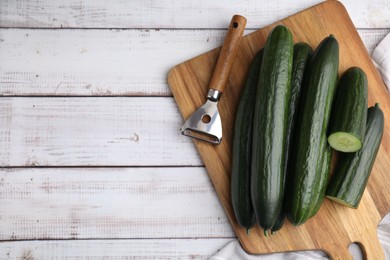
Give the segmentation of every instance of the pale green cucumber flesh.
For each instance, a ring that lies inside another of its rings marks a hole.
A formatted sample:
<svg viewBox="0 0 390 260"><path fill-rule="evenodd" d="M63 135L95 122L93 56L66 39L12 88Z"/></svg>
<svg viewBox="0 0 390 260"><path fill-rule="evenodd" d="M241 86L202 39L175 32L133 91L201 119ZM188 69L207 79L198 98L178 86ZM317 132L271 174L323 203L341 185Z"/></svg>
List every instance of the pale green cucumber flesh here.
<svg viewBox="0 0 390 260"><path fill-rule="evenodd" d="M327 195L326 197L331 200L336 202L344 206L351 208L356 209L356 207L339 198Z"/></svg>
<svg viewBox="0 0 390 260"><path fill-rule="evenodd" d="M328 142L331 147L336 150L342 152L355 152L361 149L362 147L362 142L359 138L354 135L350 133L344 132L335 132L328 137Z"/></svg>

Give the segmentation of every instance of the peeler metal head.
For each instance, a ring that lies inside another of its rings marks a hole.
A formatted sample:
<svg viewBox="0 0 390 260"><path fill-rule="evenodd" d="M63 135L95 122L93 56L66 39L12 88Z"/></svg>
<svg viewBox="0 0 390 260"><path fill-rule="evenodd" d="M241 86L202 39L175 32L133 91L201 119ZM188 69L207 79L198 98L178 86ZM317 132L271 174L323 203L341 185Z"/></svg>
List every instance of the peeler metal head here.
<svg viewBox="0 0 390 260"><path fill-rule="evenodd" d="M188 118L184 124L181 129L181 134L200 140L215 144L220 144L222 140L222 125L220 116L218 111L217 104L221 93L214 90L210 90L206 103L199 108Z"/></svg>
<svg viewBox="0 0 390 260"><path fill-rule="evenodd" d="M233 62L239 46L241 38L245 28L246 22L246 18L239 15L234 15L231 20L227 34L224 43L221 48L217 62L215 66L214 71L209 84L209 89L206 103L193 113L187 120L181 129L181 133L184 135L214 144L220 144L222 140L222 125L221 120L217 106L218 101L227 84L229 73L232 67Z"/></svg>

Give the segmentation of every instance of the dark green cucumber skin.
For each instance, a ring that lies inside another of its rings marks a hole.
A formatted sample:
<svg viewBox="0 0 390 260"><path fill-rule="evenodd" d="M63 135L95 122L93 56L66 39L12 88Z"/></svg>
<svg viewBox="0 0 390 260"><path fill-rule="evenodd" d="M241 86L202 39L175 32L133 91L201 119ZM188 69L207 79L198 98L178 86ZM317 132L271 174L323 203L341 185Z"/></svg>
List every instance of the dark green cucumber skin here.
<svg viewBox="0 0 390 260"><path fill-rule="evenodd" d="M294 173L289 201L289 206L287 216L290 222L295 225L300 225L307 221L313 214L313 209L319 208L318 203L322 202L321 192L327 184L324 180L328 178L324 175L329 175L328 165L323 163L327 156L329 150L329 146L327 142L327 130L330 117L331 109L338 78L339 54L339 48L337 40L333 36L329 36L324 39L316 49L311 60L308 65L307 76L304 80L304 87L299 111L296 140L294 151Z"/></svg>
<svg viewBox="0 0 390 260"><path fill-rule="evenodd" d="M337 132L343 132L350 133L359 138L363 143L365 132L365 124L367 116L367 78L365 72L361 69L357 67L351 67L342 74L338 85L332 110L330 129L329 134Z"/></svg>
<svg viewBox="0 0 390 260"><path fill-rule="evenodd" d="M292 72L291 87L290 101L289 106L289 111L287 123L287 134L286 145L288 153L286 155L286 175L292 175L292 169L291 165L294 161L292 156L294 152L293 149L296 132L298 112L299 108L299 103L301 99L303 86L303 80L308 63L312 55L312 48L308 44L304 43L298 43L294 45L294 51Z"/></svg>
<svg viewBox="0 0 390 260"><path fill-rule="evenodd" d="M378 105L376 105L367 109L367 122L365 132L365 137L362 149L355 153L345 153L341 154L335 170L325 195L337 198L344 201L353 208L357 208L360 202L365 189L375 161L379 149L383 134L384 128L384 114Z"/></svg>
<svg viewBox="0 0 390 260"><path fill-rule="evenodd" d="M294 138L295 127L297 118L299 103L301 96L303 79L306 68L312 54L312 48L308 44L304 43L298 43L294 45L293 65L292 69L291 90L290 98L288 119L287 134L287 143L288 155L290 155L291 148Z"/></svg>
<svg viewBox="0 0 390 260"><path fill-rule="evenodd" d="M322 160L322 164L320 172L318 175L320 179L318 181L319 183L323 183L328 184L329 180L332 159L333 153L333 149L328 145L326 145L326 146ZM308 218L310 218L314 216L319 210L325 197L326 193L327 185L320 185L319 189L314 195L312 201L312 205L308 214Z"/></svg>
<svg viewBox="0 0 390 260"><path fill-rule="evenodd" d="M305 72L308 63L312 54L312 48L307 44L303 42L299 42L294 45L293 58L292 72L291 81L291 91L290 96L289 111L287 123L287 129L286 150L288 151L286 155L285 172L285 182L289 180L292 175L292 171L290 166L293 160L292 149L294 140L299 103L301 95L302 85ZM274 225L271 230L273 232L280 230L283 226L286 215L286 198L283 198L283 205L281 210ZM284 186L286 190L289 186Z"/></svg>
<svg viewBox="0 0 390 260"><path fill-rule="evenodd" d="M247 79L239 101L236 114L233 138L232 153L231 189L231 193L233 209L238 223L241 226L250 229L256 222L256 218L254 214L250 190L251 164L252 147L253 119L256 92L260 69L262 58L262 49L254 57L248 72Z"/></svg>
<svg viewBox="0 0 390 260"><path fill-rule="evenodd" d="M280 230L283 227L286 216L286 212L282 206L282 209L280 213L278 215L274 224L271 229L271 234L276 232Z"/></svg>
<svg viewBox="0 0 390 260"><path fill-rule="evenodd" d="M290 99L291 77L293 54L293 41L291 33L285 26L280 25L275 27L269 35L265 44L256 97L254 116L252 156L251 193L255 215L260 226L267 232L274 225L282 206L284 187L285 164L288 109Z"/></svg>

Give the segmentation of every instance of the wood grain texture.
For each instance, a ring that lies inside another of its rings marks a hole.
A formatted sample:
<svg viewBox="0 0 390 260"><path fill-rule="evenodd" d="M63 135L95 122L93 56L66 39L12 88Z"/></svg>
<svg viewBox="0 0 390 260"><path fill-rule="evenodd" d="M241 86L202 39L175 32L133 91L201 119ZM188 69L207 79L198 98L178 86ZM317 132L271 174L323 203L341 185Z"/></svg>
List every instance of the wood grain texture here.
<svg viewBox="0 0 390 260"><path fill-rule="evenodd" d="M231 238L235 236L206 171L204 167L183 167L137 168L48 168L0 169L0 240L67 239L97 239L122 238L141 239L164 238Z"/></svg>
<svg viewBox="0 0 390 260"><path fill-rule="evenodd" d="M238 12L248 18L252 23L248 26L252 28L257 28L283 18L320 1L316 0L298 0L293 6L289 0L281 0L270 2L244 1L246 2L229 1L221 5L220 1L213 1L201 0L195 5L189 1L175 0L171 2L161 1L145 1L141 0L131 1L114 0L108 6L104 1L84 0L73 0L70 4L65 4L61 1L39 0L34 2L18 0L6 0L1 2L0 13L0 27L33 27L84 28L221 28L226 29L224 21ZM291 8L284 8L287 4Z"/></svg>
<svg viewBox="0 0 390 260"><path fill-rule="evenodd" d="M217 251L235 235L203 168L182 168L176 171L166 165L203 165L191 141L176 134L182 121L175 104L168 98L123 98L118 96L172 96L165 80L169 67L221 45L225 35L226 23L234 13L244 14L249 18L248 33L319 2L314 0L239 1L199 1L195 4L189 1L147 1L59 0L0 0L0 96L27 96L21 99L0 97L0 166L21 166L26 168L0 169L0 233L2 238L13 240L13 235L21 239L77 239L56 241L0 241L0 259L45 259L61 258L76 259L129 259L132 253L137 259L204 259ZM389 30L389 3L385 0L343 0L351 16L367 48L370 52ZM146 166L146 168L72 168L71 165L108 166L121 165ZM199 212L190 211L193 218L176 206L178 201L193 204ZM379 238L389 244L390 232L382 233L379 228ZM128 199L139 203L119 207ZM149 225L144 220L149 214L155 216ZM298 251L290 256L301 259L302 252ZM89 96L112 96L105 100ZM41 168L34 165L53 166L57 168ZM134 237L128 240L117 239L116 235L123 238ZM312 253L311 258L317 259L320 255ZM157 188L149 186L157 180ZM74 98L70 96L88 96L87 98ZM136 145L138 137L143 145ZM163 131L150 130L150 126ZM34 110L32 104L41 107ZM38 99L30 96L45 96Z"/></svg>
<svg viewBox="0 0 390 260"><path fill-rule="evenodd" d="M39 259L43 260L56 258L77 260L81 259L180 259L198 260L203 259L218 260L221 258L210 258L230 242L235 239L229 238L204 238L202 239L132 239L126 240L122 239L108 240L77 240L23 241L6 241L0 242L0 255L5 259ZM289 258L294 259L327 259L323 252L317 251L300 251L289 253ZM286 255L276 253L271 255L267 256L266 260L277 260L284 259Z"/></svg>
<svg viewBox="0 0 390 260"><path fill-rule="evenodd" d="M246 25L247 21L245 17L238 15L234 15L228 27L224 42L221 48L220 54L215 66L214 71L210 83L209 87L222 93L223 93L230 73L231 68L235 58L237 52L240 45L240 41L243 35Z"/></svg>
<svg viewBox="0 0 390 260"><path fill-rule="evenodd" d="M207 32L198 30L194 31L144 30L70 30L0 29L0 95L10 96L14 95L89 96L143 96L147 95L160 96L167 96L172 95L166 83L166 75L169 68L184 59L188 59L205 51L220 45L226 32L216 30Z"/></svg>
<svg viewBox="0 0 390 260"><path fill-rule="evenodd" d="M67 29L59 30L37 29L0 29L0 96L168 96L172 95L166 81L167 69L178 63L222 45L227 30L93 30ZM389 31L389 29L362 29L358 31L369 53L373 50ZM255 32L249 29L244 34Z"/></svg>
<svg viewBox="0 0 390 260"><path fill-rule="evenodd" d="M195 6L191 1L184 1L176 0L167 2L162 0L154 1L135 0L131 1L112 0L108 6L104 0L73 0L65 4L60 0L37 0L33 1L13 0L3 0L0 4L0 27L69 28L226 28L224 21L238 12L248 18L248 28L260 28L320 2L319 0L297 0L292 2L287 0L263 1L227 1L222 4L218 1L199 0ZM350 12L353 22L360 28L385 28L390 26L390 3L385 0L341 0Z"/></svg>
<svg viewBox="0 0 390 260"><path fill-rule="evenodd" d="M37 259L50 259L55 256L72 257L123 257L131 254L129 252L143 252L142 257L147 259L152 256L160 259L162 252L175 254L179 254L176 247L188 248L190 255L196 255L201 251L210 249L214 253L236 237L220 203L204 168L184 168L69 168L50 168L0 169L0 216L0 227L8 227L0 232L0 256L13 259L28 252ZM390 246L388 224L378 228L379 238L384 245ZM320 252L300 252L291 253L290 257L306 256L314 258L322 256ZM186 203L197 207L197 212L180 220L186 210ZM159 213L153 216L153 229L144 220L155 208ZM126 202L121 210L118 203L111 204L107 201L122 201L125 196ZM60 241L30 241L33 239L61 239ZM115 234L130 240L117 239L110 240ZM209 246L202 246L195 241L207 241ZM154 250L153 245L159 246L159 240L164 249ZM13 239L31 240L27 241L4 241ZM157 181L159 186L153 190L152 185ZM178 196L183 204L178 207ZM135 204L137 204L137 210L131 210ZM175 221L175 228L170 227ZM62 239L75 239L69 241ZM73 237L77 233L79 237ZM196 239L185 239L191 237Z"/></svg>
<svg viewBox="0 0 390 260"><path fill-rule="evenodd" d="M72 240L64 241L28 241L6 242L0 242L0 255L2 259L38 259L42 260L51 259L71 259L75 260L82 259L194 259L198 260L202 259L206 260L225 245L233 239L224 238L222 239L152 239L148 240L142 239L123 240L119 239L113 240L82 240L76 241Z"/></svg>
<svg viewBox="0 0 390 260"><path fill-rule="evenodd" d="M30 241L6 241L0 242L0 256L4 259L38 259L42 260L49 259L70 259L74 260L81 259L177 259L201 260L200 259L218 260L221 258L211 257L235 239L231 238L203 238L201 239L121 239L89 240L52 240ZM320 251L299 251L289 253L288 257L292 259L328 259L324 253ZM267 256L266 260L278 260L283 259L287 256L282 253L277 253ZM350 252L357 256L360 256L358 247L354 247Z"/></svg>
<svg viewBox="0 0 390 260"><path fill-rule="evenodd" d="M183 122L172 97L118 98L113 97L105 98L66 98L62 97L52 98L2 97L0 101L0 166L12 167L17 166L139 166L166 166L170 165L181 166L199 166L203 165L191 139L180 135L180 128Z"/></svg>
<svg viewBox="0 0 390 260"><path fill-rule="evenodd" d="M347 249L350 242L355 241L362 245L367 259L383 259L384 255L377 238L376 228L380 220L390 209L390 179L387 174L390 170L389 148L390 138L390 120L385 120L385 133L368 186L358 210L348 209L326 200L322 206L318 215L299 227L294 227L288 224L277 234L269 238L264 237L261 230L257 228L248 236L243 228L238 227L231 205L230 190L231 133L237 101L244 82L247 69L254 54L264 45L267 35L274 26L280 23L285 25L291 29L295 41L305 41L315 48L322 39L330 34L334 35L339 42L340 48L340 63L339 72L344 72L349 66L360 66L367 73L369 85L369 105L378 102L382 104L385 115L390 115L390 98L378 73L375 68L344 7L338 1L328 1L319 5L248 35L242 40L240 49L229 80L230 85L219 103L219 108L224 126L224 140L221 145L215 146L195 141L198 150L204 162L222 203L243 246L248 252L260 253L309 249L322 249L335 259L351 259ZM194 110L202 104L213 67L219 50L214 50L177 66L171 70L168 81L174 96L184 118L188 117Z"/></svg>

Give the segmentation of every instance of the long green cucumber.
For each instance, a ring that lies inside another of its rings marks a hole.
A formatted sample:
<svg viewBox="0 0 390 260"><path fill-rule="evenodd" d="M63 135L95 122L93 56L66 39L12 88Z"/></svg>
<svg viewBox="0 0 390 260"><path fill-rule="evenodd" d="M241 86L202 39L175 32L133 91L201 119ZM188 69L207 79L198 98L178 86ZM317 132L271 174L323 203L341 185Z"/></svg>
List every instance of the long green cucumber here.
<svg viewBox="0 0 390 260"><path fill-rule="evenodd" d="M339 48L337 40L331 35L323 40L316 49L310 62L304 84L297 127L296 143L294 150L294 174L293 179L287 216L291 223L295 225L300 225L313 215L313 209L319 208L318 204L322 201L321 192L327 184L325 181L329 172L327 165L324 165L329 147L327 141L327 130L330 117L331 109L338 78L339 54Z"/></svg>
<svg viewBox="0 0 390 260"><path fill-rule="evenodd" d="M360 202L368 181L371 172L379 149L384 129L384 115L378 103L375 106L368 108L367 117L367 121L365 131L365 137L362 149L355 153L349 153L341 154L334 173L328 187L326 194L328 198L351 208L357 208Z"/></svg>
<svg viewBox="0 0 390 260"><path fill-rule="evenodd" d="M286 147L288 109L290 98L291 76L293 56L293 41L291 32L285 26L279 25L274 28L268 36L264 49L262 63L260 71L254 114L253 141L252 154L251 195L255 214L258 222L266 234L274 225L282 206L284 186Z"/></svg>
<svg viewBox="0 0 390 260"><path fill-rule="evenodd" d="M294 45L293 62L292 69L291 88L288 119L287 122L287 127L286 150L288 151L286 155L285 172L285 180L289 181L289 179L292 175L292 168L288 166L292 164L293 159L292 148L294 144L294 140L299 103L301 95L302 87L303 80L308 63L312 54L312 48L307 44L303 42L300 42ZM287 203L286 198L283 198L283 204L281 212L280 212L274 225L271 230L273 233L281 229L284 223L286 212ZM289 188L285 185L285 189Z"/></svg>
<svg viewBox="0 0 390 260"><path fill-rule="evenodd" d="M257 86L262 58L263 51L261 49L254 57L249 70L244 88L241 94L237 109L235 121L233 137L232 154L231 188L232 205L238 224L248 230L255 224L256 220L253 209L250 188L251 166L253 118Z"/></svg>
<svg viewBox="0 0 390 260"><path fill-rule="evenodd" d="M365 72L361 69L357 67L351 67L342 74L338 85L332 110L331 120L328 141L331 146L336 150L343 152L355 152L361 149L364 138L367 113L367 78Z"/></svg>

